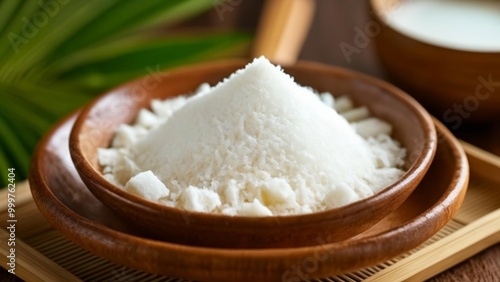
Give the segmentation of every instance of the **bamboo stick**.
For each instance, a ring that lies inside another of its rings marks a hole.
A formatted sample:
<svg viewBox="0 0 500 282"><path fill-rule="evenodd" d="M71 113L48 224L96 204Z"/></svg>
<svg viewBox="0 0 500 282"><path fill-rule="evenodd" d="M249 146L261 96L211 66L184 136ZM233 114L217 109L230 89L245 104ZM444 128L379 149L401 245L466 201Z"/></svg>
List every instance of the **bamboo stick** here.
<svg viewBox="0 0 500 282"><path fill-rule="evenodd" d="M297 59L304 41L306 37L314 15L315 5L314 0L267 0L263 10L257 31L257 35L254 44L252 54L256 57L263 55L275 63L282 64L293 64Z"/></svg>

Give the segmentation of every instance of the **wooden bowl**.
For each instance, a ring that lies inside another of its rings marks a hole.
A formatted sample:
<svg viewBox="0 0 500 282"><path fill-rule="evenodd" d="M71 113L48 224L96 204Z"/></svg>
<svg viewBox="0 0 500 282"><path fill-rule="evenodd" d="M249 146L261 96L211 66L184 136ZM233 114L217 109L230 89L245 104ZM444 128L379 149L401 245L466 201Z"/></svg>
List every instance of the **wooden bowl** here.
<svg viewBox="0 0 500 282"><path fill-rule="evenodd" d="M416 98L433 114L455 130L465 122L483 122L495 120L500 120L500 67L500 50L493 52L476 52L442 47L410 37L396 30L386 23L384 14L389 12L403 0L370 0L370 12L380 31L372 37L377 49L379 57L386 70L396 84Z"/></svg>
<svg viewBox="0 0 500 282"><path fill-rule="evenodd" d="M348 94L357 102L368 106L374 116L380 117L393 125L395 138L401 141L409 152L405 167L407 171L402 178L382 191L370 197L343 207L309 214L289 216L256 217L234 216L193 212L165 206L142 199L123 190L107 181L103 176L97 160L97 147L108 147L115 128L120 124L131 122L141 108L147 108L152 98L164 99L191 92L204 82L214 84L245 65L247 61L229 61L201 65L178 69L161 75L161 80L155 88L140 92L135 89L142 89L142 79L121 86L100 97L83 109L74 126L70 138L70 152L75 166L87 186L98 199L128 220L147 231L150 237L171 242L202 246L233 248L251 248L290 247L315 245L317 236L329 237L329 243L345 239L367 230L397 208L411 193L425 174L433 158L436 147L435 128L427 112L416 102L400 90L382 81L347 70L309 63L301 63L295 66L285 68L286 72L294 76L299 83L310 86L320 91L331 91L334 95Z"/></svg>
<svg viewBox="0 0 500 282"><path fill-rule="evenodd" d="M223 249L188 246L143 238L141 228L126 219L120 217L94 197L78 176L69 154L68 143L70 131L77 117L73 116L59 123L42 141L34 156L29 179L33 198L42 215L66 237L76 244L97 255L120 264L147 272L201 281L299 281L330 276L382 263L415 248L434 235L455 215L465 195L469 176L467 159L461 146L449 131L440 124L436 124L439 140L436 154L429 170L420 184L402 205L374 226L351 239L327 244L328 237L316 237L317 245L309 247L273 249ZM123 266L115 266L121 270Z"/></svg>

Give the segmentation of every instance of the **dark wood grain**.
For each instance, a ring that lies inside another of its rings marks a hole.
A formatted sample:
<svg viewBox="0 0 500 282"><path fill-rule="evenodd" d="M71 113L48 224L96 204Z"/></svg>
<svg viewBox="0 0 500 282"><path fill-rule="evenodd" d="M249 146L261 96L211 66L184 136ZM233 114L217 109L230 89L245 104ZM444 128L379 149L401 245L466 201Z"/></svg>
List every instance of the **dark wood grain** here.
<svg viewBox="0 0 500 282"><path fill-rule="evenodd" d="M8 272L5 268L1 267L0 268L0 281L5 282L20 282L25 281Z"/></svg>

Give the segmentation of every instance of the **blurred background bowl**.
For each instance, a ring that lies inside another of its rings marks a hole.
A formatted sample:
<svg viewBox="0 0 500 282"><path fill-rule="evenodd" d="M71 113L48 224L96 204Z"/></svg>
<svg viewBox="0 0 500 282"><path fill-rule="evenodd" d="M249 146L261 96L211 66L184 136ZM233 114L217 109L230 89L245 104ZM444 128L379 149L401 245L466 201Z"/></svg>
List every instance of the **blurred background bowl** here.
<svg viewBox="0 0 500 282"><path fill-rule="evenodd" d="M398 88L380 80L348 70L310 63L302 63L289 67L285 67L285 71L294 77L298 83L312 87L321 92L329 90L334 96L348 95L358 104L366 105L372 114L390 123L394 127L393 136L407 149L406 172L397 182L372 196L346 206L315 213L291 216L249 217L193 212L165 206L145 200L127 192L104 179L97 158L97 147L108 147L118 125L132 122L140 109L148 108L152 99L164 99L192 92L202 83L207 82L212 86L249 62L240 60L212 63L182 68L162 75L162 81L155 87L143 92L135 90L144 82L140 79L119 87L96 99L81 112L72 130L70 141L70 152L76 168L88 188L98 199L128 220L147 231L151 238L191 245L238 248L291 247L317 245L317 238L326 238L329 243L352 237L368 229L400 206L420 182L430 165L437 146L435 128L429 115L418 103Z"/></svg>
<svg viewBox="0 0 500 282"><path fill-rule="evenodd" d="M405 0L370 0L370 10L373 17L380 27L380 32L374 39L379 57L386 70L396 84L420 101L435 116L455 128L463 121L470 122L484 122L500 120L500 76L500 50L488 52L471 51L461 50L459 46L455 49L438 46L415 38L399 31L392 27L387 21L387 17L391 16L391 11L400 5L404 4ZM500 36L498 33L491 36Z"/></svg>

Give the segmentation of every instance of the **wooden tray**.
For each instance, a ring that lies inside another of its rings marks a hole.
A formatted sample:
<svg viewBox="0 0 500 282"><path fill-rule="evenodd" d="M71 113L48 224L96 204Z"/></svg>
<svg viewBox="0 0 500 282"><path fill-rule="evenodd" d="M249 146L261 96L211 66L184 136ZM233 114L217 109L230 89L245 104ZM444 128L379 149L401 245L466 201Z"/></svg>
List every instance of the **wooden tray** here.
<svg viewBox="0 0 500 282"><path fill-rule="evenodd" d="M422 181L404 204L370 229L347 240L324 244L320 235L316 238L319 244L307 247L267 249L228 249L199 247L149 239L136 225L119 217L92 195L78 175L69 154L69 134L76 116L72 116L60 122L44 139L35 154L30 174L30 182L33 199L42 215L59 231L73 242L97 255L122 265L157 274L206 281L255 281L304 280L310 277L329 277L383 262L416 248L434 235L452 219L464 199L469 177L469 168L465 153L459 142L440 123L436 123L436 129L440 140L431 166Z"/></svg>
<svg viewBox="0 0 500 282"><path fill-rule="evenodd" d="M323 281L363 281L422 280L433 276L438 273L500 241L500 163L500 158L463 142L471 167L471 181L465 200L458 214L438 233L419 247L405 254L380 264L353 272L328 278ZM32 199L27 182L18 183L16 194L16 215L19 220L16 227L16 274L21 278L28 281L75 281L80 280L93 281L183 281L176 279L156 276L121 266L96 256L72 243L50 226L39 213ZM6 244L0 244L0 261L5 267L8 251ZM0 231L0 240L6 242L8 235L4 225ZM0 210L1 217L6 219L6 208L3 204ZM7 199L5 188L0 193L0 198ZM7 223L3 220L2 225Z"/></svg>

